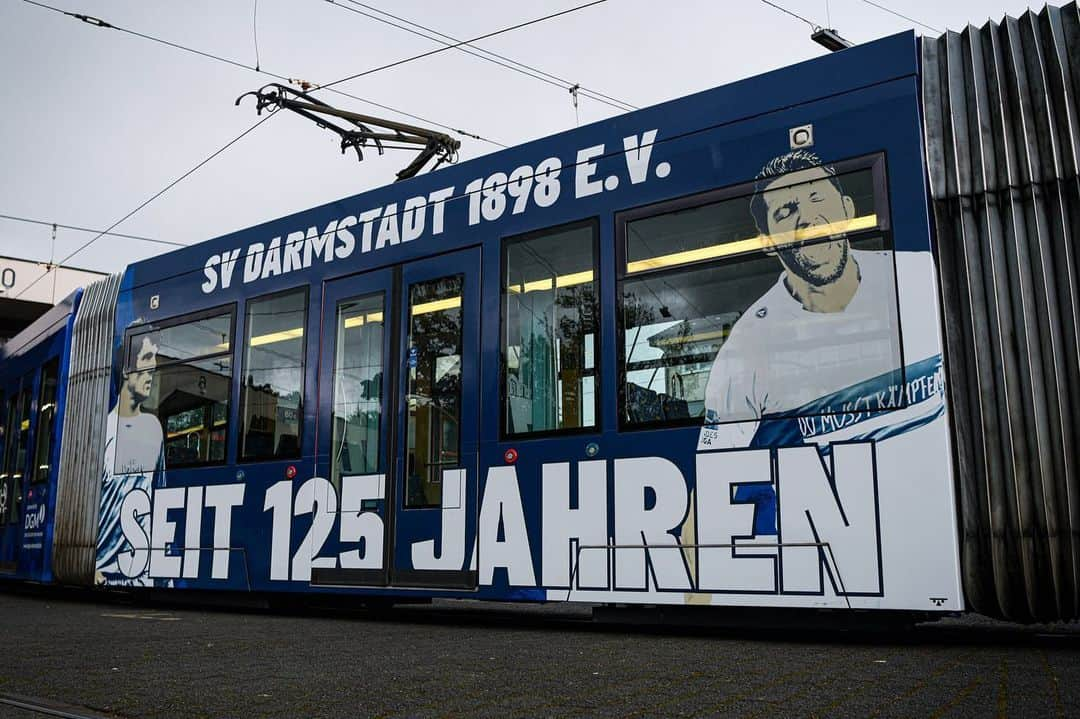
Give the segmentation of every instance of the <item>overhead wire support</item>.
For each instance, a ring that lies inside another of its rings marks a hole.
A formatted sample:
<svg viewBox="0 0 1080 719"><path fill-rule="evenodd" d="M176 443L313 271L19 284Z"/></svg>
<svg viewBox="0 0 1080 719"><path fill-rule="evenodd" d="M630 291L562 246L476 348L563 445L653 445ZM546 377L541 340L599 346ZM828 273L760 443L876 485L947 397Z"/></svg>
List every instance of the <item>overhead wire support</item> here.
<svg viewBox="0 0 1080 719"><path fill-rule="evenodd" d="M407 124L335 108L303 91L276 83L271 83L256 91L245 93L236 99L236 106L247 96L255 96L257 113L261 115L264 109L269 109L271 114L280 109L286 109L313 121L320 127L334 131L341 137L341 149L343 154L350 148L354 149L360 161L364 160L362 150L372 144L381 156L384 151L384 142L404 143L406 147L419 151L419 155L405 168L397 173L398 181L414 177L430 160L435 159L434 169L444 162L455 162L461 142L445 134ZM356 129L347 129L327 120L324 116L339 118L351 123ZM371 126L382 128L390 132L374 131Z"/></svg>
<svg viewBox="0 0 1080 719"><path fill-rule="evenodd" d="M127 234L121 233L109 232L61 223L57 223L41 220L6 214L0 214L0 219L15 221L46 226L54 226L59 228L88 233L104 234L103 235L159 244L180 247L188 246L183 243Z"/></svg>
<svg viewBox="0 0 1080 719"><path fill-rule="evenodd" d="M782 6L768 0L761 0L761 2L800 21L811 27L811 40L831 51L841 50L854 46L851 42L844 38L833 28L825 27ZM826 11L829 16L828 4L826 4Z"/></svg>
<svg viewBox="0 0 1080 719"><path fill-rule="evenodd" d="M78 13L71 12L34 0L23 0L23 2L67 16L75 18L97 27L114 30L192 54L254 72L285 82L292 81L288 77L232 59L187 46ZM446 129L458 135L506 149L506 144L480 135L476 133L449 125L334 88L330 88L330 92L410 118Z"/></svg>
<svg viewBox="0 0 1080 719"><path fill-rule="evenodd" d="M528 77L568 90L577 87L583 96L621 111L639 110L637 106L557 76L535 67L498 53L466 43L462 44L458 38L413 21L356 0L343 0L350 5L342 4L341 0L325 0L329 3L353 13L402 30L411 34L448 46L456 44L455 49L477 58L511 70ZM357 7L370 11L359 10Z"/></svg>

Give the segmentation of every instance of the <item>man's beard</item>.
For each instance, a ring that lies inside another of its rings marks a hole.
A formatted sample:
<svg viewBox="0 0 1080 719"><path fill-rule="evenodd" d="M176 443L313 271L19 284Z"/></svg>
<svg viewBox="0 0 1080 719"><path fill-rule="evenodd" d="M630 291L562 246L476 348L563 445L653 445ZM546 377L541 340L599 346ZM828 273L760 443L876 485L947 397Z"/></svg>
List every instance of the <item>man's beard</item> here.
<svg viewBox="0 0 1080 719"><path fill-rule="evenodd" d="M837 281L844 272L850 258L848 242L841 240L842 246L842 254L834 270L824 275L814 269L813 263L807 260L801 253L799 247L791 247L781 248L777 250L786 268L802 280L815 287L821 287Z"/></svg>

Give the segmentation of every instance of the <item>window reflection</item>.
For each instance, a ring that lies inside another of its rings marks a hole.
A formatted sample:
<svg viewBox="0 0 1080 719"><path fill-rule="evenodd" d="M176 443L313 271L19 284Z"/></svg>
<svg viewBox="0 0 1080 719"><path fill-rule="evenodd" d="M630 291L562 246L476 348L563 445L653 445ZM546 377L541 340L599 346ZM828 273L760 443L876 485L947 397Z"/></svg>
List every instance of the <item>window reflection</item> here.
<svg viewBox="0 0 1080 719"><path fill-rule="evenodd" d="M383 376L384 316L382 293L340 303L337 309L332 422L333 426L332 481L340 490L341 476L346 475L371 474L379 472Z"/></svg>
<svg viewBox="0 0 1080 719"><path fill-rule="evenodd" d="M556 230L547 234L509 241L504 247L503 338L503 359L505 371L505 433L518 434L595 426L596 419L595 358L597 305L595 275L596 224Z"/></svg>
<svg viewBox="0 0 1080 719"><path fill-rule="evenodd" d="M861 382L892 392L903 382L891 234L882 231L884 198L876 191L875 170L869 167L839 174L809 153L794 152L771 161L753 186L733 189L725 199L693 205L680 201L676 209L630 220L626 225L626 277L621 284L622 422L633 425L747 422L783 415L803 416L843 411L840 394Z"/></svg>
<svg viewBox="0 0 1080 719"><path fill-rule="evenodd" d="M128 337L126 364L117 405L117 432L114 449L113 470L116 474L157 473L168 467L185 467L225 462L229 407L232 384L232 313L223 313L163 327L140 327Z"/></svg>
<svg viewBox="0 0 1080 719"><path fill-rule="evenodd" d="M461 360L462 344L462 302L463 276L457 275L412 285L409 291L409 328L407 348L407 428L406 507L440 507L442 495L441 471L460 465Z"/></svg>
<svg viewBox="0 0 1080 719"><path fill-rule="evenodd" d="M299 457L301 450L305 345L304 330L307 305L307 288L249 302L246 315L244 379L241 390L241 420L243 424L241 460L281 459Z"/></svg>
<svg viewBox="0 0 1080 719"><path fill-rule="evenodd" d="M52 446L54 441L56 413L56 402L59 360L54 359L47 364L42 369L38 408L38 417L35 458L32 474L34 483L48 481L50 468Z"/></svg>

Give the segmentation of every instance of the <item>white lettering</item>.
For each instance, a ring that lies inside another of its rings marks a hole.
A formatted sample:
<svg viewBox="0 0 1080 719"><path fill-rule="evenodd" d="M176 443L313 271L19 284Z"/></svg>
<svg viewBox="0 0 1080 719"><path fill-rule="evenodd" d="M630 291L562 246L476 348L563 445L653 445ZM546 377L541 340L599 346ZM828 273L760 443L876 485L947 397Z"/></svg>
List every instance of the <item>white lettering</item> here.
<svg viewBox="0 0 1080 719"><path fill-rule="evenodd" d="M651 154L658 130L654 129L643 132L640 142L635 134L624 138L623 143L627 166L632 184L640 184L647 179Z"/></svg>
<svg viewBox="0 0 1080 719"><path fill-rule="evenodd" d="M304 236L300 233L289 233L286 238L285 244L282 250L283 266L283 273L287 273L305 268L302 255L304 247Z"/></svg>
<svg viewBox="0 0 1080 719"><path fill-rule="evenodd" d="M274 237L269 243L266 252L261 277L264 279L281 274L281 237Z"/></svg>
<svg viewBox="0 0 1080 719"><path fill-rule="evenodd" d="M411 549L413 569L461 571L465 558L465 503L463 499L466 474L464 469L444 470L442 476L443 487L441 519L442 529L437 552L435 539L413 542Z"/></svg>
<svg viewBox="0 0 1080 719"><path fill-rule="evenodd" d="M341 568L356 568L379 569L383 567L384 536L385 532L383 520L376 512L362 510L364 501L380 499L384 497L385 475L342 476L340 538L342 543L360 543L360 548L342 552L339 556Z"/></svg>
<svg viewBox="0 0 1080 719"><path fill-rule="evenodd" d="M117 559L118 567L123 575L129 578L140 577L146 570L149 558L149 538L143 524L151 511L151 501L148 492L136 488L125 495L120 508L120 518L121 530L131 549L119 553Z"/></svg>
<svg viewBox="0 0 1080 719"><path fill-rule="evenodd" d="M432 206L433 210L432 229L432 235L440 235L443 231L445 203L454 193L454 186L435 191L429 194L428 201Z"/></svg>
<svg viewBox="0 0 1080 719"><path fill-rule="evenodd" d="M771 484L770 450L759 450L706 453L698 455L696 492L697 542L701 545L731 545L737 538L752 539L754 535L754 503L734 503L734 489L741 484ZM769 592L776 592L775 547L760 549L742 549L721 546L717 547L698 547L696 552L698 573L696 586L703 591L723 590ZM770 537L762 543L776 544Z"/></svg>
<svg viewBox="0 0 1080 719"><path fill-rule="evenodd" d="M575 197L579 199L585 197L597 194L603 191L603 180L590 181L597 169L597 163L591 162L593 158L600 156L604 153L605 145L601 144L579 150L577 154L577 162L575 170Z"/></svg>
<svg viewBox="0 0 1080 719"><path fill-rule="evenodd" d="M224 485L211 485L205 489L205 500L206 506L213 509L214 544L211 577L215 579L227 579L229 575L229 565L231 541L231 522L233 509L243 504L245 485L241 483Z"/></svg>
<svg viewBox="0 0 1080 719"><path fill-rule="evenodd" d="M575 588L608 589L608 551L604 549L574 550L574 543L595 546L608 545L607 522L607 463L603 460L578 462L578 480L577 509L571 509L570 463L544 464L542 470L542 573L543 585L549 587L570 587L571 567L577 562Z"/></svg>
<svg viewBox="0 0 1080 719"><path fill-rule="evenodd" d="M879 529L873 442L832 444L831 471L827 470L817 449L813 446L784 448L777 451L778 529L781 539L782 592L822 592L824 583L823 568L828 571L835 594L879 594L881 589ZM822 545L803 547L786 546L799 543Z"/></svg>
<svg viewBox="0 0 1080 719"><path fill-rule="evenodd" d="M350 215L338 222L336 232L339 243L335 248L334 254L337 259L346 259L351 255L355 247L355 239L352 233L349 229L357 224L356 218Z"/></svg>
<svg viewBox="0 0 1080 719"><path fill-rule="evenodd" d="M426 211L426 198L420 196L406 200L402 217L401 234L401 240L404 244L420 237L424 231Z"/></svg>
<svg viewBox="0 0 1080 719"><path fill-rule="evenodd" d="M232 278L241 249L237 248L221 256L221 288L226 289L230 286Z"/></svg>
<svg viewBox="0 0 1080 719"><path fill-rule="evenodd" d="M689 571L680 545L672 532L682 524L688 509L688 495L685 481L677 466L667 459L656 457L641 457L615 460L615 537L617 545L645 545L650 549L616 549L615 571L616 589L647 589L646 564L652 565L657 589L690 589Z"/></svg>
<svg viewBox="0 0 1080 719"><path fill-rule="evenodd" d="M495 567L506 567L509 585L515 586L535 586L536 582L516 471L513 466L500 466L489 469L479 520L479 580L481 584L491 585Z"/></svg>
<svg viewBox="0 0 1080 719"><path fill-rule="evenodd" d="M372 228L374 220L378 219L382 213L382 209L375 209L359 214L359 220L362 225L362 232L361 251L364 253L370 252L372 248Z"/></svg>
<svg viewBox="0 0 1080 719"><path fill-rule="evenodd" d="M204 266L204 274L207 279L201 286L202 292L207 294L213 291L217 285L217 272L215 268L220 262L220 256L216 254L208 258Z"/></svg>
<svg viewBox="0 0 1080 719"><path fill-rule="evenodd" d="M257 280L261 275L263 256L265 246L259 242L255 242L248 246L247 254L245 258L244 275L244 284Z"/></svg>
<svg viewBox="0 0 1080 719"><path fill-rule="evenodd" d="M388 244L393 245L399 244L399 238L397 218L397 203L391 203L386 206L383 212L376 241L375 249L377 250L382 248Z"/></svg>
<svg viewBox="0 0 1080 719"><path fill-rule="evenodd" d="M199 575L201 553L201 537L203 506L203 486L192 486L187 489L183 561L183 578L197 579Z"/></svg>
<svg viewBox="0 0 1080 719"><path fill-rule="evenodd" d="M176 522L168 520L168 510L183 508L185 500L185 488L165 488L155 490L153 498L153 516L151 524L150 574L154 577L179 578L181 571L181 556L171 551L175 536Z"/></svg>

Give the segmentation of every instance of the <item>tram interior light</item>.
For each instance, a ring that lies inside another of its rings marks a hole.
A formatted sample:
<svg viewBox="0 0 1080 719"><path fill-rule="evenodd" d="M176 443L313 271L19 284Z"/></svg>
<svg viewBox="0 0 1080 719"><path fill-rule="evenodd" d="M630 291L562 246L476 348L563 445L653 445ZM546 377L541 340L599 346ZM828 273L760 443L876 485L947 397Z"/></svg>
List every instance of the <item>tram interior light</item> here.
<svg viewBox="0 0 1080 719"><path fill-rule="evenodd" d="M582 284L593 281L593 273L590 269L585 271L541 279L520 284L512 284L507 287L508 293L519 294L548 290Z"/></svg>
<svg viewBox="0 0 1080 719"><path fill-rule="evenodd" d="M383 321L383 312L375 312L365 315L359 315L346 318L344 322L344 328L348 329L365 325L370 323Z"/></svg>
<svg viewBox="0 0 1080 719"><path fill-rule="evenodd" d="M627 263L627 272L631 274L666 267L761 250L767 247L775 247L873 228L878 225L877 215L873 213L850 219L772 235L761 235L747 239L721 243L699 248L633 261Z"/></svg>
<svg viewBox="0 0 1080 719"><path fill-rule="evenodd" d="M413 316L457 308L461 307L461 295L448 298L421 303L415 305L410 309Z"/></svg>
<svg viewBox="0 0 1080 719"><path fill-rule="evenodd" d="M252 337L250 341L250 346L260 346L303 337L304 331L302 327L298 327L289 329Z"/></svg>

